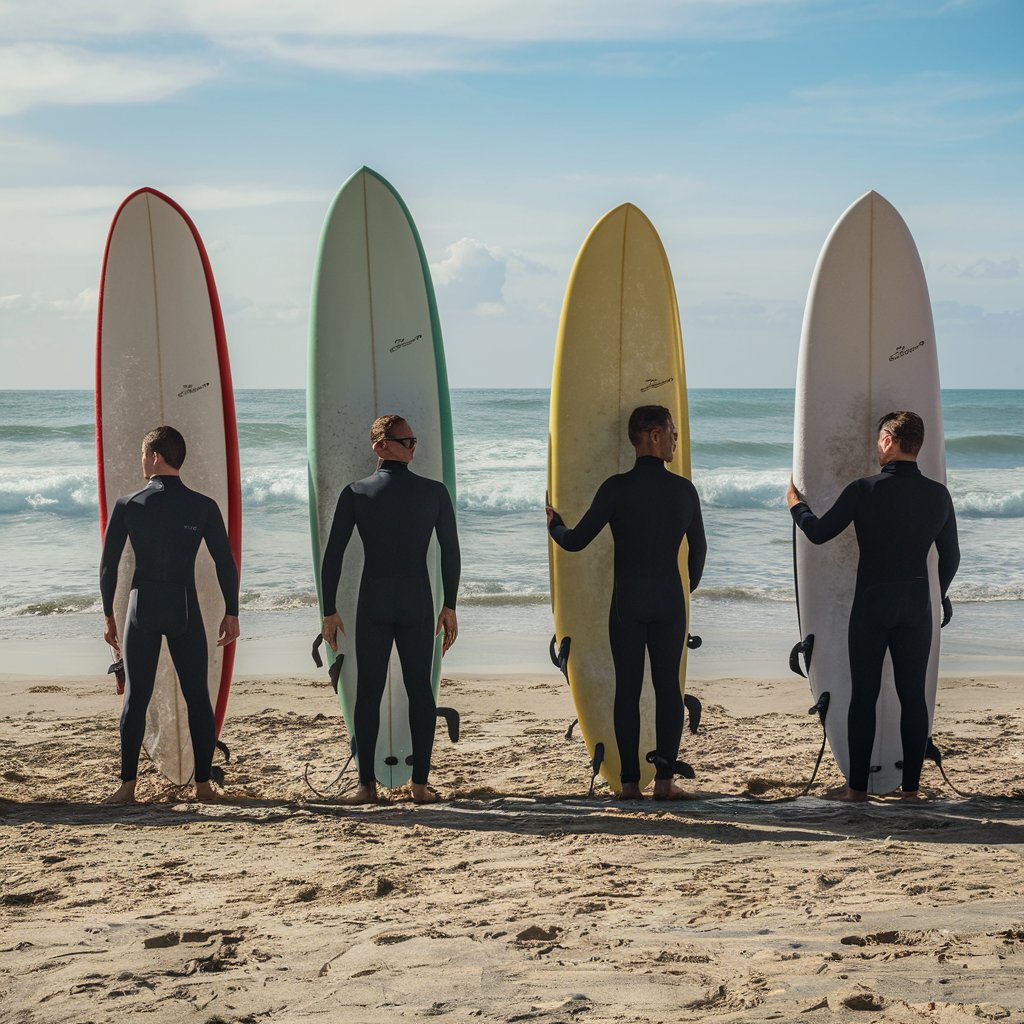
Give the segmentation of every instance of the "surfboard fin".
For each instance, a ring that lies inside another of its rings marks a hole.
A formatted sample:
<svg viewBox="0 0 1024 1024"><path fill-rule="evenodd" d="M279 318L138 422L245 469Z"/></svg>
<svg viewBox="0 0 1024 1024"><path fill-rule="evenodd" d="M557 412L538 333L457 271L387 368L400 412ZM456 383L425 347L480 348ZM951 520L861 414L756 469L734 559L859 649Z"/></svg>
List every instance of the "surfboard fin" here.
<svg viewBox="0 0 1024 1024"><path fill-rule="evenodd" d="M702 638L698 635L692 635L688 634L687 641L687 649L694 650L700 648L703 642Z"/></svg>
<svg viewBox="0 0 1024 1024"><path fill-rule="evenodd" d="M809 715L817 713L822 726L824 729L828 709L830 702L830 691L825 691L819 697L817 702L808 711Z"/></svg>
<svg viewBox="0 0 1024 1024"><path fill-rule="evenodd" d="M220 751L224 756L224 760L226 764L230 762L231 757L230 750L226 744L221 740L217 739L215 745L216 749Z"/></svg>
<svg viewBox="0 0 1024 1024"><path fill-rule="evenodd" d="M799 662L799 654L803 655L805 669L809 672L814 643L814 634L809 634L805 639L795 644L790 654L789 663L791 670L797 674L805 678L807 677L805 671L801 670Z"/></svg>
<svg viewBox="0 0 1024 1024"><path fill-rule="evenodd" d="M549 656L554 666L560 670L568 682L567 665L570 651L571 641L571 637L564 637L556 652L557 635L553 634L549 647Z"/></svg>
<svg viewBox="0 0 1024 1024"><path fill-rule="evenodd" d="M596 779L605 758L605 748L603 743L598 742L595 747L594 754L591 765L592 769L592 775L588 792L588 796L592 796Z"/></svg>
<svg viewBox="0 0 1024 1024"><path fill-rule="evenodd" d="M436 714L438 718L443 718L446 724L449 738L452 743L458 743L460 736L460 716L458 711L449 707L436 707Z"/></svg>
<svg viewBox="0 0 1024 1024"><path fill-rule="evenodd" d="M696 773L692 766L688 763L681 760L676 760L671 763L672 775L681 777L692 780L696 778ZM658 755L657 751L653 751L647 752L646 759L647 763L652 764L659 768L663 768L669 765L669 762L664 758Z"/></svg>
<svg viewBox="0 0 1024 1024"><path fill-rule="evenodd" d="M565 740L571 740L572 738L575 726L578 724L578 718L572 721L565 734Z"/></svg>
<svg viewBox="0 0 1024 1024"><path fill-rule="evenodd" d="M333 690L337 695L341 668L344 660L344 654L339 652L336 656L334 663L329 667L329 677ZM313 643L311 653L313 661L318 668L323 668L323 662L319 652L319 648L324 641L322 634L318 634Z"/></svg>
<svg viewBox="0 0 1024 1024"><path fill-rule="evenodd" d="M684 704L688 717L688 726L691 733L696 735L702 715L702 703L697 697L691 694L684 694Z"/></svg>

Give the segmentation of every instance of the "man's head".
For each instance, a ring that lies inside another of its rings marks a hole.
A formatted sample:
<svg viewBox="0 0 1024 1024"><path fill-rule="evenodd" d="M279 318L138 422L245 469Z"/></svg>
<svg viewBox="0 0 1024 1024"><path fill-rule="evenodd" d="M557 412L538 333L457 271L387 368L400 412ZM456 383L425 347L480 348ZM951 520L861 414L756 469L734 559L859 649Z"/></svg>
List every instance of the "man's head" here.
<svg viewBox="0 0 1024 1024"><path fill-rule="evenodd" d="M630 416L627 429L629 439L639 455L653 455L667 462L672 461L678 438L670 409L657 405L648 405L635 408Z"/></svg>
<svg viewBox="0 0 1024 1024"><path fill-rule="evenodd" d="M379 417L371 424L370 437L374 452L382 459L407 463L411 462L415 453L416 439L407 421L400 414L387 414Z"/></svg>
<svg viewBox="0 0 1024 1024"><path fill-rule="evenodd" d="M147 479L155 475L170 473L175 474L179 471L186 457L186 443L181 433L171 426L163 425L152 430L143 438L142 449L143 472Z"/></svg>
<svg viewBox="0 0 1024 1024"><path fill-rule="evenodd" d="M922 418L911 411L896 411L888 413L881 417L878 423L878 434L877 447L880 466L884 466L889 462L901 459L915 460L924 442L925 430Z"/></svg>

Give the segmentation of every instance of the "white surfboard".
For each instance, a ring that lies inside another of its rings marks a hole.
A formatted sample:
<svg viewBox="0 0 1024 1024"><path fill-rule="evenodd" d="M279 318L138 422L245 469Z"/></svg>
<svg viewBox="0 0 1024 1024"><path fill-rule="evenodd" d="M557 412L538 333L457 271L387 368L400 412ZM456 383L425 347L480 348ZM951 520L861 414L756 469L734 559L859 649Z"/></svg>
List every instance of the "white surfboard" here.
<svg viewBox="0 0 1024 1024"><path fill-rule="evenodd" d="M829 234L815 268L806 306L798 366L794 445L794 483L816 514L824 514L851 480L878 473L876 422L889 411L912 410L924 418L926 435L918 461L922 474L945 484L944 438L934 328L925 275L912 236L896 209L876 192L868 192L847 209ZM814 636L808 676L815 699L827 690L830 700L825 726L831 750L845 776L849 770L847 723L851 684L846 635L859 555L853 525L837 538L817 547L795 530L795 563L801 640ZM876 730L868 789L874 793L888 793L901 785L900 707L893 683L891 659L887 654L876 712ZM937 576L937 556L933 548L929 563L934 625L926 688L930 727L934 709L938 671L941 604Z"/></svg>
<svg viewBox="0 0 1024 1024"><path fill-rule="evenodd" d="M307 400L311 536L318 593L322 560L340 492L349 483L374 473L377 463L369 438L370 425L379 414L398 413L407 419L419 440L410 469L418 475L444 482L455 501L454 457L449 396L442 340L429 268L412 218L393 186L365 166L345 183L328 212L321 239L312 303ZM412 751L408 702L397 654L393 650L383 698L374 773L381 784L393 789L410 780ZM363 564L362 543L354 530L344 557L336 604L347 633L338 639L343 661L337 694L350 736L355 735L353 718L358 675L355 646L357 597ZM437 617L443 600L436 538L431 540L427 560ZM433 685L436 698L440 679L441 637L435 643Z"/></svg>
<svg viewBox="0 0 1024 1024"><path fill-rule="evenodd" d="M238 567L241 563L241 506L237 432L227 346L212 269L197 229L183 209L165 195L146 187L128 196L116 213L108 236L101 278L97 340L96 414L101 532L117 498L139 491L147 483L141 474L141 442L145 434L159 425L171 425L183 433L188 451L181 478L186 485L218 501ZM194 761L186 709L165 641L148 714L144 748L155 765L173 784L188 784L194 773ZM202 544L196 562L195 579L209 650L209 687L218 737L225 717L235 646L217 647L218 628L225 610L212 556ZM115 612L122 638L135 560L128 542L119 567Z"/></svg>

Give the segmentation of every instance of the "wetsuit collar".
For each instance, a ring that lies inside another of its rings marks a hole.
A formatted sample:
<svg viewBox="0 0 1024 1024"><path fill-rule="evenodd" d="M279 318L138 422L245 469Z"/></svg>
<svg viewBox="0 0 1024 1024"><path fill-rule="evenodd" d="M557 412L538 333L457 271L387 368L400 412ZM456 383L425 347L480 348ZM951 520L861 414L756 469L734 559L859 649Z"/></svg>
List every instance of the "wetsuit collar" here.
<svg viewBox="0 0 1024 1024"><path fill-rule="evenodd" d="M408 472L408 464L395 460L385 460L379 465L378 472Z"/></svg>
<svg viewBox="0 0 1024 1024"><path fill-rule="evenodd" d="M920 470L916 461L902 460L895 460L886 464L881 470L882 473L907 475L920 475Z"/></svg>
<svg viewBox="0 0 1024 1024"><path fill-rule="evenodd" d="M162 475L158 474L148 479L148 485L155 486L159 489L168 489L183 486L180 476L176 475Z"/></svg>
<svg viewBox="0 0 1024 1024"><path fill-rule="evenodd" d="M639 467L643 466L655 468L664 468L665 464L661 458L651 455L643 455L636 458L635 466Z"/></svg>

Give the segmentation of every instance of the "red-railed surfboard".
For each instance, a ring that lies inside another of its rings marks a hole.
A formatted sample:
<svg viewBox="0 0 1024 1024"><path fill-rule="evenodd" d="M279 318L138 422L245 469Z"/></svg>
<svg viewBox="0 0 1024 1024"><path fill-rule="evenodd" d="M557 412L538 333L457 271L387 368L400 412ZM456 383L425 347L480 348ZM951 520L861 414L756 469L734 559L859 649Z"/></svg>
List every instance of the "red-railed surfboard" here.
<svg viewBox="0 0 1024 1024"><path fill-rule="evenodd" d="M146 484L141 474L141 440L148 431L162 424L172 425L185 436L188 452L181 476L186 485L217 500L224 518L236 563L241 567L241 504L238 441L229 359L221 310L209 258L195 225L180 205L154 189L142 188L127 197L116 212L107 239L101 275L96 356L96 424L100 527L105 532L109 511L118 497L135 492ZM185 784L193 777L194 765L186 709L165 644L149 711L144 747L157 768L173 783ZM218 737L226 714L235 647L217 647L217 631L225 610L212 559L203 544L196 562L196 585L207 635L210 663L209 684ZM134 560L129 542L120 565L115 611L122 637Z"/></svg>

